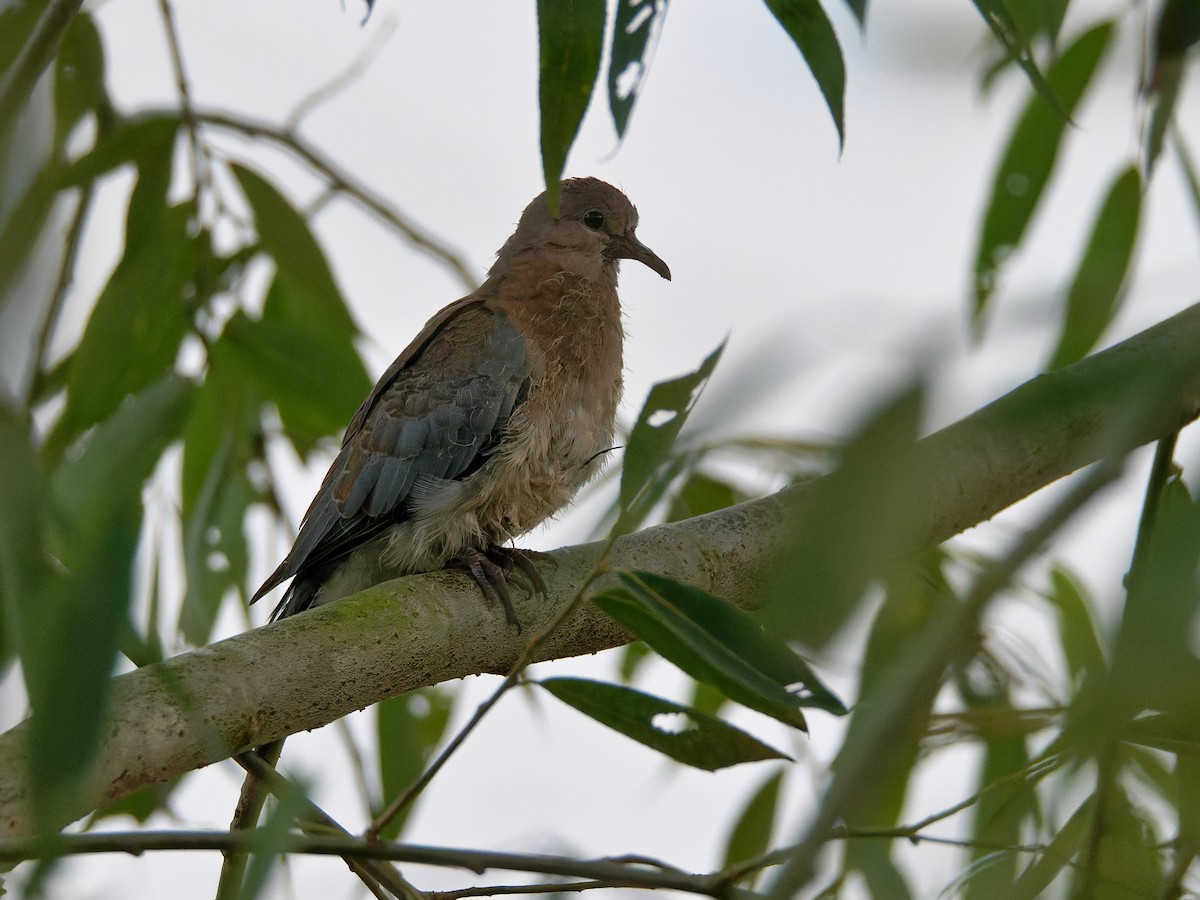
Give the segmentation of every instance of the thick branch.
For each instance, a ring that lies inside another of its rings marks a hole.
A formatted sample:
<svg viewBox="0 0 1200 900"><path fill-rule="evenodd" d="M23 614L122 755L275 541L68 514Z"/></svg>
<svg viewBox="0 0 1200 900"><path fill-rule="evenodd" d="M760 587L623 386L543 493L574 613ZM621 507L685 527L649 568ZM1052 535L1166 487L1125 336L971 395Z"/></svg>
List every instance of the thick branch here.
<svg viewBox="0 0 1200 900"><path fill-rule="evenodd" d="M518 599L516 612L527 628L522 635L505 626L502 611L486 607L468 576L445 571L390 582L333 604L116 678L111 723L79 814L132 791L298 731L318 727L378 701L418 687L482 672L506 672L525 641L572 593L593 562L594 545L561 550L557 567L548 573L549 598ZM987 519L1019 499L1097 459L1161 437L1195 418L1200 407L1200 304L1104 352L1058 373L1040 376L974 414L920 442L928 516L924 543L937 543ZM612 566L644 568L694 584L741 605L753 605L759 573L778 547L784 504L803 503L809 488L800 488L681 523L652 528L616 542ZM31 828L21 756L23 725L0 736L0 837L27 835ZM611 621L589 604L542 646L539 660L595 653L628 640ZM1140 413L1130 413L1129 399L1137 399Z"/></svg>

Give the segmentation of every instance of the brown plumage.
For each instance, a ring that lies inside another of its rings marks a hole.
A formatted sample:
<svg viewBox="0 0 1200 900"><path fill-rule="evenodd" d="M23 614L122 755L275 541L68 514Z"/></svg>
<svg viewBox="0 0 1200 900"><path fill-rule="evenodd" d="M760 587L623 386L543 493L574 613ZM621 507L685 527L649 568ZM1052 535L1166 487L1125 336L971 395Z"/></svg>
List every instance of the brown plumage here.
<svg viewBox="0 0 1200 900"><path fill-rule="evenodd" d="M386 372L350 422L341 449L304 518L294 547L252 600L293 578L272 618L290 615L395 577L461 564L472 572L487 597L502 602L511 620L503 571L514 561L530 572L528 558L500 545L531 529L568 504L576 491L595 474L611 444L622 381L622 321L617 289L618 261L636 259L669 280L669 267L636 238L637 210L619 189L592 177L563 181L559 217L552 217L543 194L529 204L481 288L438 312Z"/></svg>

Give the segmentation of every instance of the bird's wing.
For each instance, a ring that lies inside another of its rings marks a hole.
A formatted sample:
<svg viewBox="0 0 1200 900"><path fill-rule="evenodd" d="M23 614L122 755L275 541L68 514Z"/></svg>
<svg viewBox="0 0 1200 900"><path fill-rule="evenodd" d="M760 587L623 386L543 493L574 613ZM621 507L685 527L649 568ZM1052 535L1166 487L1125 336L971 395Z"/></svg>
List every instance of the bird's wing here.
<svg viewBox="0 0 1200 900"><path fill-rule="evenodd" d="M514 409L523 398L532 369L524 336L505 315L478 303L457 303L440 313L385 373L353 419L340 451L303 519L297 540L289 555L255 595L255 600L293 575L331 563L407 517L416 479L462 479L479 467L495 447Z"/></svg>

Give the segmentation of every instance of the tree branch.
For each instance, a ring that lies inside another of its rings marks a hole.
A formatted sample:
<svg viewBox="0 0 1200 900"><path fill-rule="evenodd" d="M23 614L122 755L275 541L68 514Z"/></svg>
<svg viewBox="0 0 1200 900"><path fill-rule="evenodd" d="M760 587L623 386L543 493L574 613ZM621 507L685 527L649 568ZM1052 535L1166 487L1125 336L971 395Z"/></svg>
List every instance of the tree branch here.
<svg viewBox="0 0 1200 900"><path fill-rule="evenodd" d="M459 572L440 572L387 582L358 595L115 678L109 725L78 815L140 788L301 730L315 728L383 699L423 686L482 672L507 672L527 641L504 623L503 614L483 603L471 579ZM934 544L984 521L1017 500L1091 462L1157 439L1195 418L1200 408L1200 308L1199 304L1106 351L1060 371L1038 377L963 420L922 440L918 446L924 474L921 494L929 499L926 525L913 546ZM804 500L810 488L803 486L692 520L648 529L615 542L611 566L646 569L693 584L745 607L755 605L759 576L780 546L784 509ZM26 727L21 725L0 736L0 837L17 837L33 833L22 752ZM516 612L532 634L567 602L596 559L596 544L560 550L557 567L547 573L548 597L517 598ZM625 643L629 638L597 609L587 603L537 650L537 661L583 655Z"/></svg>

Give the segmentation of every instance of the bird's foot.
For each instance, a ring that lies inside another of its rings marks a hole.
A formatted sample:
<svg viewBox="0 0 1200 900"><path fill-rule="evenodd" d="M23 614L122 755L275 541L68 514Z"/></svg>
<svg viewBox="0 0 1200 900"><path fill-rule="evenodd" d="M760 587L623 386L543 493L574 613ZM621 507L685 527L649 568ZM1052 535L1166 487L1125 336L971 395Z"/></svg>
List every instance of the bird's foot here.
<svg viewBox="0 0 1200 900"><path fill-rule="evenodd" d="M552 555L542 552L492 545L485 548L468 550L458 561L471 573L487 600L503 608L507 623L514 625L519 632L522 627L513 609L509 584L509 576L519 575L527 594L539 593L546 596L548 588L533 560L554 562Z"/></svg>

